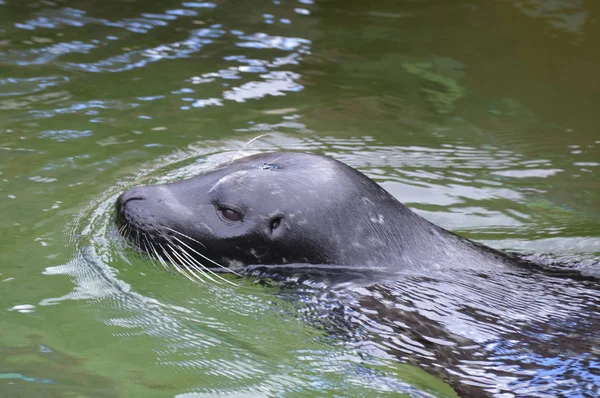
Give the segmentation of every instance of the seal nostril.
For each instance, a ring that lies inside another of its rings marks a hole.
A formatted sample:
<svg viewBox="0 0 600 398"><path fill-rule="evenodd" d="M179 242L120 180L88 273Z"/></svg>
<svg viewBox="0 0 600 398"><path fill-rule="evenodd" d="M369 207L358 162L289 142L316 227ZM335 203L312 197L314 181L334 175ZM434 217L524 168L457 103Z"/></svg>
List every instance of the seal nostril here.
<svg viewBox="0 0 600 398"><path fill-rule="evenodd" d="M137 197L132 197L126 198L123 204L124 205L132 201L136 201L145 200L145 198L135 196Z"/></svg>
<svg viewBox="0 0 600 398"><path fill-rule="evenodd" d="M122 206L131 201L142 200L146 199L147 196L145 191L143 187L137 187L139 188L134 188L127 191L121 194L118 199L117 202Z"/></svg>
<svg viewBox="0 0 600 398"><path fill-rule="evenodd" d="M147 198L137 189L135 188L125 192L120 195L115 203L117 211L121 213L125 212L126 206L129 202L145 200Z"/></svg>

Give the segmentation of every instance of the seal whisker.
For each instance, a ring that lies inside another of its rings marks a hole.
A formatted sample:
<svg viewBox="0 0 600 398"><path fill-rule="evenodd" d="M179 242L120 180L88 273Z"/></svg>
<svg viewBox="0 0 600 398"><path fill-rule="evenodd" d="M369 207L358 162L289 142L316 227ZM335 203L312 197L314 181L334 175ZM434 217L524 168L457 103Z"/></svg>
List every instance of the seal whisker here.
<svg viewBox="0 0 600 398"><path fill-rule="evenodd" d="M220 264L207 257L195 250L185 243L180 239L174 236L172 237L177 240L177 241L188 249L210 262L216 265L221 268L231 272L239 276L241 276L240 274L232 270L227 267Z"/></svg>
<svg viewBox="0 0 600 398"><path fill-rule="evenodd" d="M172 258L168 253L168 251L161 245L160 247L165 256L171 263L176 270L182 274L188 279L193 282L195 282L196 281L187 274Z"/></svg>
<svg viewBox="0 0 600 398"><path fill-rule="evenodd" d="M236 156L240 154L246 147L255 141L265 136L269 135L269 133L264 133L266 134L263 134L253 138L244 144L237 152L233 154L229 162L230 165L233 161L234 161Z"/></svg>
<svg viewBox="0 0 600 398"><path fill-rule="evenodd" d="M128 230L127 232L128 226L129 225L125 224L118 229L118 233L126 239L127 239L128 235Z"/></svg>
<svg viewBox="0 0 600 398"><path fill-rule="evenodd" d="M126 239L130 239L132 235L132 229L128 224L124 232L126 235L125 234Z"/></svg>
<svg viewBox="0 0 600 398"><path fill-rule="evenodd" d="M136 230L135 239L136 244L135 245L136 247L141 248L142 246L141 247L140 231L138 230ZM142 255L141 251L138 251L138 256L139 254L140 259L142 259Z"/></svg>
<svg viewBox="0 0 600 398"><path fill-rule="evenodd" d="M200 277L199 277L197 273L193 272L194 270L201 271L201 269L197 268L197 266L191 263L180 255L181 254L178 254L176 250L180 248L174 246L170 244L166 244L173 250L172 254L179 259L182 263L181 265L182 267L186 265L188 266L187 269L191 275L204 282L204 280ZM222 283L217 280L216 280L208 274L204 274L208 279L218 284ZM189 267L191 267L191 271L190 269Z"/></svg>
<svg viewBox="0 0 600 398"><path fill-rule="evenodd" d="M138 230L136 230L136 245L137 247L141 247L140 244L140 231Z"/></svg>
<svg viewBox="0 0 600 398"><path fill-rule="evenodd" d="M152 245L149 239L144 234L144 239L147 247L153 246ZM155 261L152 255L147 256L149 257L154 267L157 268L156 262Z"/></svg>
<svg viewBox="0 0 600 398"><path fill-rule="evenodd" d="M198 271L205 271L211 274L216 278L233 285L236 286L238 285L231 281L230 281L214 272L209 268L204 265L190 254L183 248L177 245L174 248L179 250L182 256L186 256L187 258L186 262L194 269ZM221 282L216 281L217 284ZM207 275L211 280L212 278Z"/></svg>
<svg viewBox="0 0 600 398"><path fill-rule="evenodd" d="M163 228L175 233L176 233L201 245L202 247L206 248L206 246L201 242L181 232L170 228L165 226ZM165 235L164 235L165 237L167 236ZM173 238L175 238L174 236ZM209 260L208 258L207 260ZM219 265L218 263L217 265Z"/></svg>
<svg viewBox="0 0 600 398"><path fill-rule="evenodd" d="M192 251L200 256L204 259L216 265L221 268L225 269L239 276L242 276L234 271L223 265L218 263L206 256L198 252L185 243L176 237L174 236L171 238L175 239L180 243ZM180 232L167 227L163 227L186 238L205 247L206 246L197 240L187 235Z"/></svg>
<svg viewBox="0 0 600 398"><path fill-rule="evenodd" d="M269 163L273 164L277 162L278 160L282 159L282 156L280 156L270 161Z"/></svg>
<svg viewBox="0 0 600 398"><path fill-rule="evenodd" d="M151 245L151 249L152 248L155 255L157 259L161 264L164 268L168 270L169 268L165 261L164 260L159 254L154 245Z"/></svg>
<svg viewBox="0 0 600 398"><path fill-rule="evenodd" d="M190 268L186 266L182 260L182 264L177 264L173 259L173 258L169 256L170 260L171 258L171 263L179 270L187 276L188 274L195 278L201 282L205 282L205 280L198 274L194 272ZM172 252L173 256L177 257L178 259L183 260L180 255L176 252L174 247L172 245L168 244L167 245L173 250ZM216 283L220 283L216 281L209 276L207 276L208 278Z"/></svg>
<svg viewBox="0 0 600 398"><path fill-rule="evenodd" d="M195 282L188 274L184 268L173 259L163 245L159 245L162 251L165 256L176 270L181 273L187 278L194 282ZM202 282L204 282L204 280L200 277L195 275L194 273L190 272L190 274ZM166 238L163 233L157 230L156 230L160 235ZM167 240L167 244L170 248L171 246L168 239ZM165 261L165 265L167 265L166 263Z"/></svg>
<svg viewBox="0 0 600 398"><path fill-rule="evenodd" d="M168 265L160 255L157 251L154 244L158 244L160 247L160 244L156 242L151 239L146 235L145 234L146 240L147 242L152 249L156 257L164 268L168 270L169 269ZM160 235L161 234L159 230L155 228L152 229Z"/></svg>
<svg viewBox="0 0 600 398"><path fill-rule="evenodd" d="M170 237L162 232L157 230L162 237L166 240L169 247L174 250L177 250L183 255L187 256L187 259L181 257L174 251L173 254L175 255L191 267L194 271L206 271L213 275L217 278L234 285L234 286L238 286L236 284L222 277L211 270L191 255L183 248L179 245L172 241ZM218 283L220 283L208 275L205 275L210 279ZM178 232L173 230L171 231Z"/></svg>

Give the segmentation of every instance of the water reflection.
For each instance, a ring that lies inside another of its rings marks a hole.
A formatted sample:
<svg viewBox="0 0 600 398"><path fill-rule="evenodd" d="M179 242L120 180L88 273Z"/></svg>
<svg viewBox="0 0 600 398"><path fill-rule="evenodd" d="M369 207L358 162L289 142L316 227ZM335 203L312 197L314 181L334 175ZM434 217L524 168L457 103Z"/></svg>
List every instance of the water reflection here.
<svg viewBox="0 0 600 398"><path fill-rule="evenodd" d="M285 292L282 296L301 301L300 312L307 321L354 342L355 348L372 358L385 358L390 355L402 362L417 363L450 383L459 394L466 396L570 396L574 395L593 396L598 393L598 362L594 347L600 342L597 307L600 302L600 292L595 281L590 283L558 278L536 273L518 272L479 273L468 271L459 273L409 274L399 275L396 282L370 284L361 288L352 283L340 285L337 290L324 289L320 283L304 282L303 289Z"/></svg>
<svg viewBox="0 0 600 398"><path fill-rule="evenodd" d="M94 73L122 73L140 68L147 68L154 64L176 59L195 58L206 52L206 46L218 47L229 46L233 49L273 50L289 53L284 55L277 54L269 59L251 58L243 53L226 54L222 59L232 66L226 68L204 72L194 76L180 75L181 80L191 85L210 84L211 88L193 89L184 86L170 90L173 95L183 94L181 109L186 110L211 106L223 106L223 101L243 102L249 99L259 99L267 95L280 96L287 92L294 92L304 89L298 81L301 75L290 70L281 70L287 66L298 65L304 54L309 54L311 41L304 38L272 35L259 31L245 31L228 27L221 23L207 24L203 19L211 19L210 14L217 6L213 3L184 2L181 9L168 9L161 13L141 13L140 17L128 18L118 21L90 16L86 11L67 7L39 12L39 16L14 24L13 28L29 31L43 30L47 35L49 30L61 30L99 25L113 32L107 35L98 34L85 40L61 41L55 44L54 39L37 37L26 46L15 46L6 53L5 61L10 65L31 67L35 65L51 64L70 75L77 72ZM129 36L118 33L119 28L137 34L149 34L152 30L168 28L180 18L186 19L187 23L207 25L197 29L186 29L188 36L180 40L149 47L128 46L117 47L119 41L129 42ZM31 92L43 90L53 85L45 81L39 81ZM153 95L144 97L156 100L166 99L162 88ZM66 104L70 97L57 98L60 93L47 93L46 95ZM77 54L88 55L83 62L70 61ZM212 97L197 97L194 93L211 93ZM230 80L241 80L236 86L230 88ZM32 108L28 102L21 102L20 108ZM41 117L47 117L60 112L53 110ZM14 84L20 79L11 78L6 81ZM123 103L127 107L136 107L136 103ZM4 106L8 109L17 109L16 105ZM67 76L50 78L68 80ZM205 18L189 21L193 17ZM293 22L286 18L287 25ZM202 11L208 15L199 15ZM37 76L33 81L40 80Z"/></svg>

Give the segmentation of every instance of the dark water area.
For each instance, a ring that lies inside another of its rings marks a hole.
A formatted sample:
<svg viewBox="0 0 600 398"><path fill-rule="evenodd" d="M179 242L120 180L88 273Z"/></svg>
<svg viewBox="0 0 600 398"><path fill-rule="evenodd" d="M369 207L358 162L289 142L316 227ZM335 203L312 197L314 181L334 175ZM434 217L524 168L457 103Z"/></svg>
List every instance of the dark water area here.
<svg viewBox="0 0 600 398"><path fill-rule="evenodd" d="M600 293L597 278L600 271L600 46L600 3L585 0L409 1L221 1L215 2L137 1L0 1L0 385L0 396L187 397L216 396L395 396L597 397L600 393ZM382 278L371 272L340 279L337 273L294 272L283 281L259 275L229 278L236 285L192 282L173 270L166 270L124 244L114 226L114 201L121 192L136 185L172 181L207 171L231 157L274 150L296 150L329 155L362 171L426 219L467 238L590 278L572 277L563 272L501 271L402 272Z"/></svg>

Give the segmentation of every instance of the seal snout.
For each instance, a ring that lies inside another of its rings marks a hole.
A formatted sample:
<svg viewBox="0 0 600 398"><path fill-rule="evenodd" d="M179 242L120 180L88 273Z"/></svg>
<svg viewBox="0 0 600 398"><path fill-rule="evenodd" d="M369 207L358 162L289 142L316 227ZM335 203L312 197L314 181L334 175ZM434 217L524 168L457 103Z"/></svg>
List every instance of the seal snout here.
<svg viewBox="0 0 600 398"><path fill-rule="evenodd" d="M134 188L121 194L117 199L115 205L116 210L117 220L120 225L124 224L129 223L132 215L132 202L137 202L146 200L148 196L145 193L143 188Z"/></svg>

